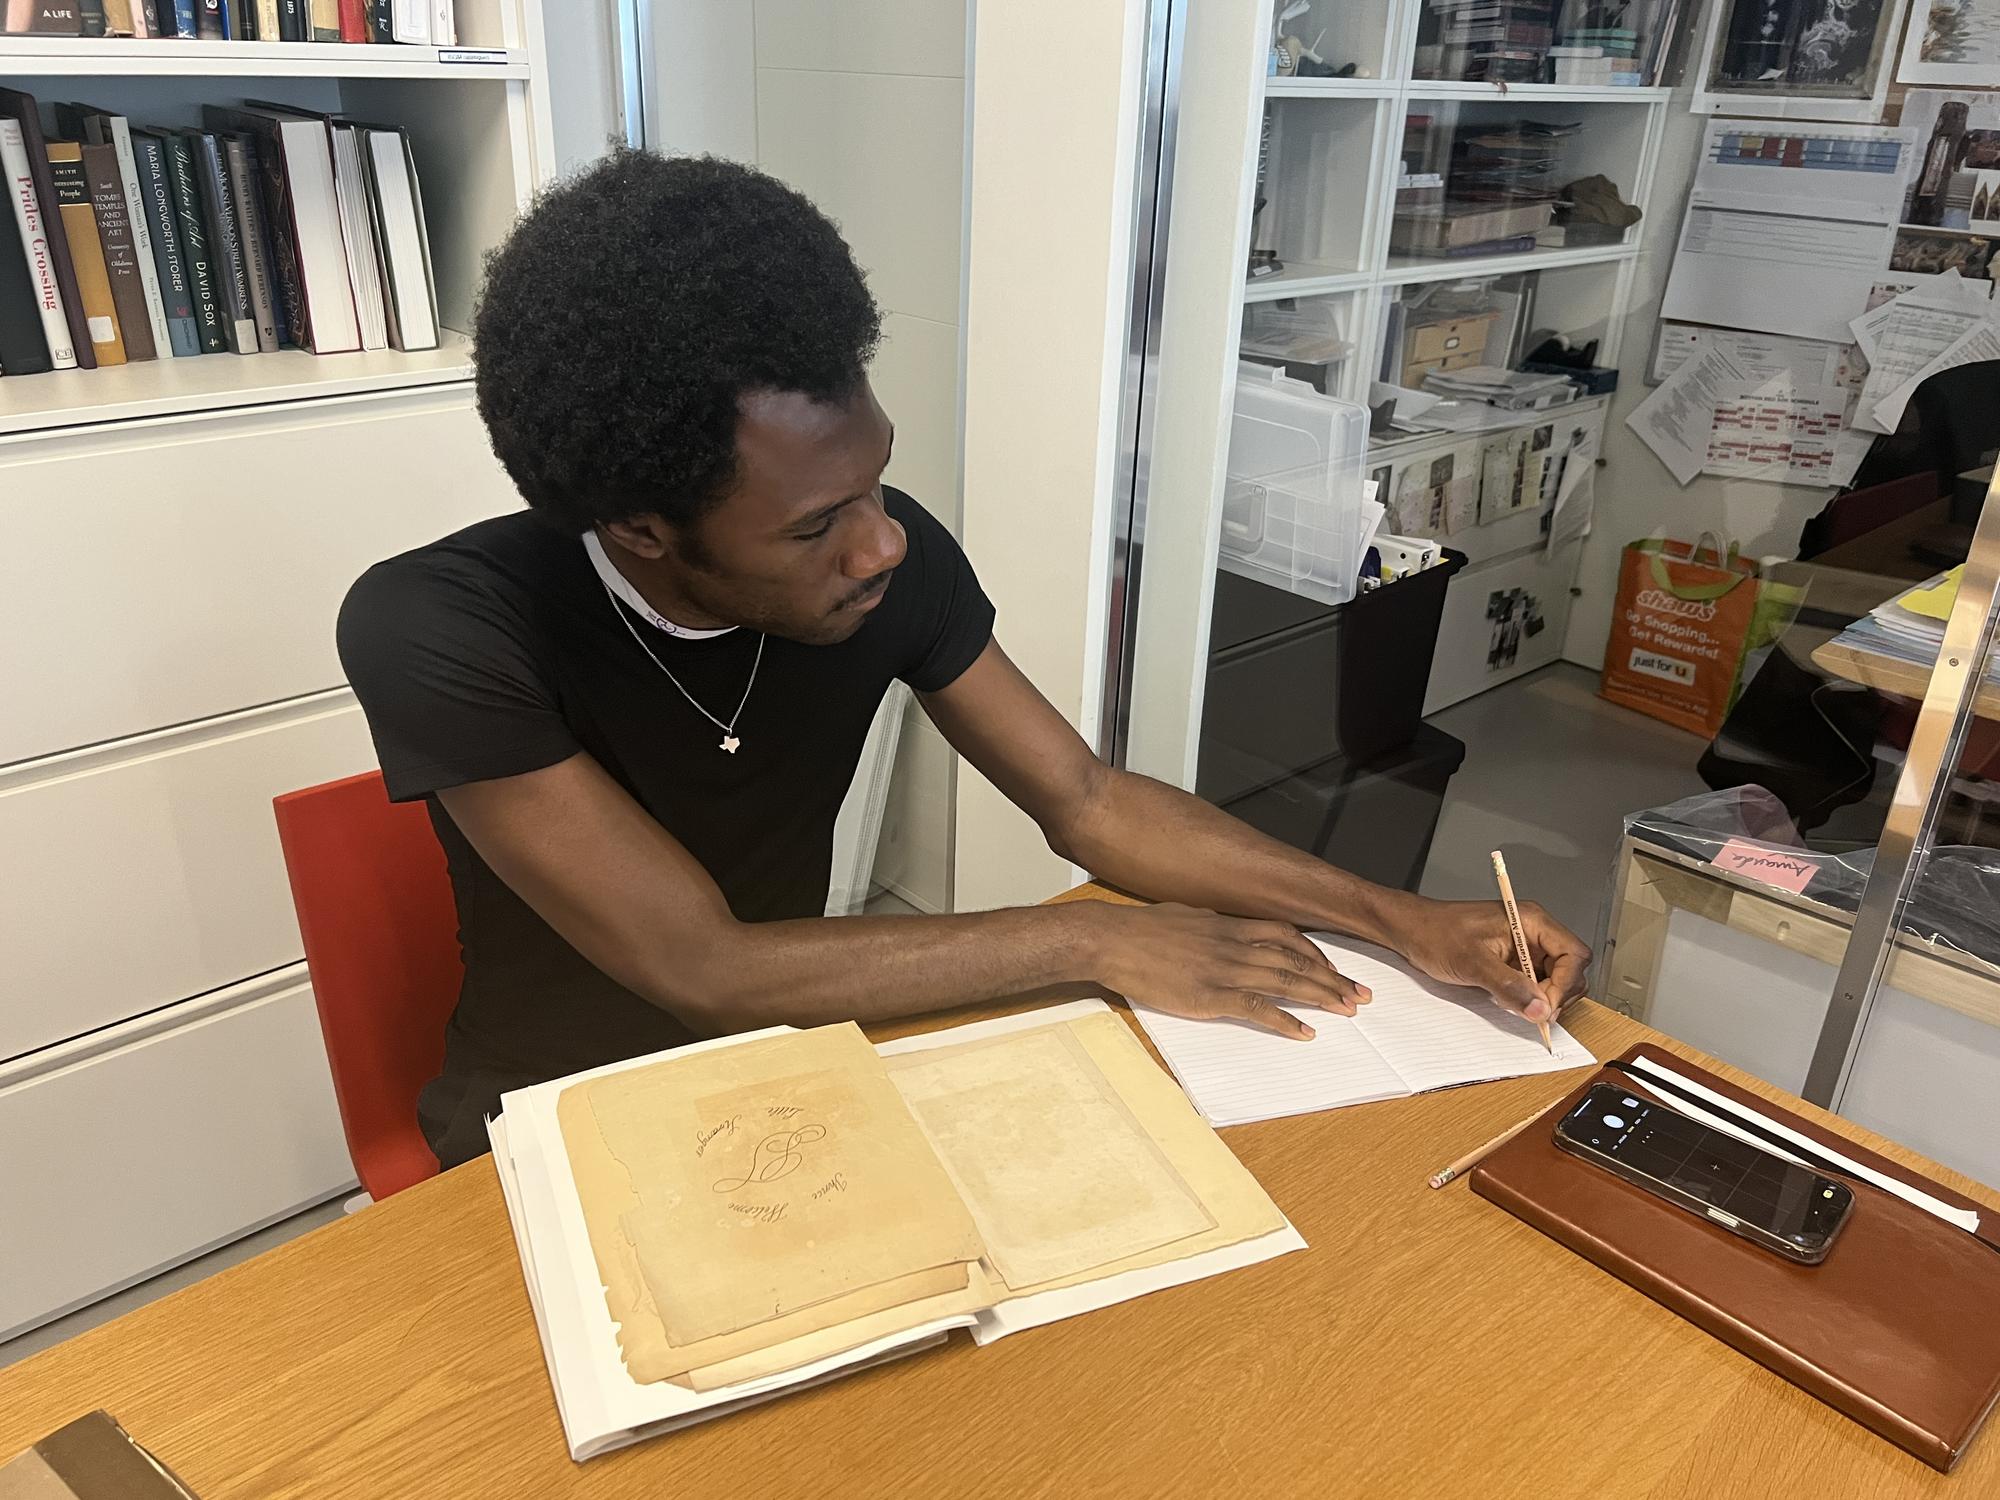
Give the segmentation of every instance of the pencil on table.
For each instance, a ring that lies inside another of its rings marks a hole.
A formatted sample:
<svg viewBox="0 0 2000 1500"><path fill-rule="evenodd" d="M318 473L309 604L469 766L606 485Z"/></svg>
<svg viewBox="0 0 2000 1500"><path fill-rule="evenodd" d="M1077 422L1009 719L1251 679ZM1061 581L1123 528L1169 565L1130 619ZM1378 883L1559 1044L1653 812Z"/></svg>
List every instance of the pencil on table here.
<svg viewBox="0 0 2000 1500"><path fill-rule="evenodd" d="M1429 1177L1428 1184L1432 1189L1440 1189L1468 1171L1539 1119L1547 1111L1544 1107Z"/></svg>
<svg viewBox="0 0 2000 1500"><path fill-rule="evenodd" d="M1492 851L1491 858L1519 964L1530 980L1538 982L1528 943L1502 852ZM1552 1055L1553 1047L1548 1021L1542 1020L1536 1023L1547 1051Z"/></svg>

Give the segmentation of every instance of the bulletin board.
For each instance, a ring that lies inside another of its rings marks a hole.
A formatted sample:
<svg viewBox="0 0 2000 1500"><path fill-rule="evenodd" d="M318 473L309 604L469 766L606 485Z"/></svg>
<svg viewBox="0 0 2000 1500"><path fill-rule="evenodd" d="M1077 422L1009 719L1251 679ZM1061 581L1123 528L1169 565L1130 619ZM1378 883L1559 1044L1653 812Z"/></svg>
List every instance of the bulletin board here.
<svg viewBox="0 0 2000 1500"><path fill-rule="evenodd" d="M1705 127L1646 373L1652 392L1627 415L1627 424L1681 486L1701 476L1836 488L1848 486L1878 436L1895 431L1917 386L1943 369L2000 356L2000 305L1992 298L2000 244L2000 93L1916 87L1904 92L1894 125L1881 123L1899 31L1882 32L1851 98L1804 95L1753 119L1739 93L1722 97L1698 81L1694 108L1717 110ZM1720 0L1709 9L1699 61L1710 64L1737 7ZM1929 6L1909 16L1913 38L1931 23Z"/></svg>

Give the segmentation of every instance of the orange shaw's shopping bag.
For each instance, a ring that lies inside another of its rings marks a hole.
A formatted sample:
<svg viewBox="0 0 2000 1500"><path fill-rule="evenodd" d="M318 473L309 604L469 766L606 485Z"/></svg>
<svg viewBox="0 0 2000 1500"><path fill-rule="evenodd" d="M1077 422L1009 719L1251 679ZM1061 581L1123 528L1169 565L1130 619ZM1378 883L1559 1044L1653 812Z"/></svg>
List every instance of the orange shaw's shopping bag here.
<svg viewBox="0 0 2000 1500"><path fill-rule="evenodd" d="M1775 641L1796 609L1801 590L1764 579L1760 567L1705 533L1697 545L1654 537L1629 544L1623 553L1618 593L1600 685L1601 697L1708 738L1716 734L1749 674L1745 667Z"/></svg>

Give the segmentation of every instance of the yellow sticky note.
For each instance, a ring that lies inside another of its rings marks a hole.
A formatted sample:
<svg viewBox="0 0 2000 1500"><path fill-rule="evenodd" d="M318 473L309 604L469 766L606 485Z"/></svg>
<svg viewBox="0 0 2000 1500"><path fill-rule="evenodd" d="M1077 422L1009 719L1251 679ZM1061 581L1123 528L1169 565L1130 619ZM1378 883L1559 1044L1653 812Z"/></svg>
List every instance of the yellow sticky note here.
<svg viewBox="0 0 2000 1500"><path fill-rule="evenodd" d="M1942 622L1949 619L1965 566L1961 565L1950 570L1934 585L1912 590L1899 599L1900 606L1912 612Z"/></svg>

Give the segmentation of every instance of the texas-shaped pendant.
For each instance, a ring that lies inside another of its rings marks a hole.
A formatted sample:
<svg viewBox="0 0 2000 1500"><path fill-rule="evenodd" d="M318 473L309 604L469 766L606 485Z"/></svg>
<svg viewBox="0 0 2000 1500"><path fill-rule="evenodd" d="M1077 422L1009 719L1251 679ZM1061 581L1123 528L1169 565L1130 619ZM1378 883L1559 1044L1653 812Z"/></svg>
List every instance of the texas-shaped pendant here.
<svg viewBox="0 0 2000 1500"><path fill-rule="evenodd" d="M726 733L720 742L720 748L729 753L733 754L739 749L741 742L739 738L732 734Z"/></svg>

